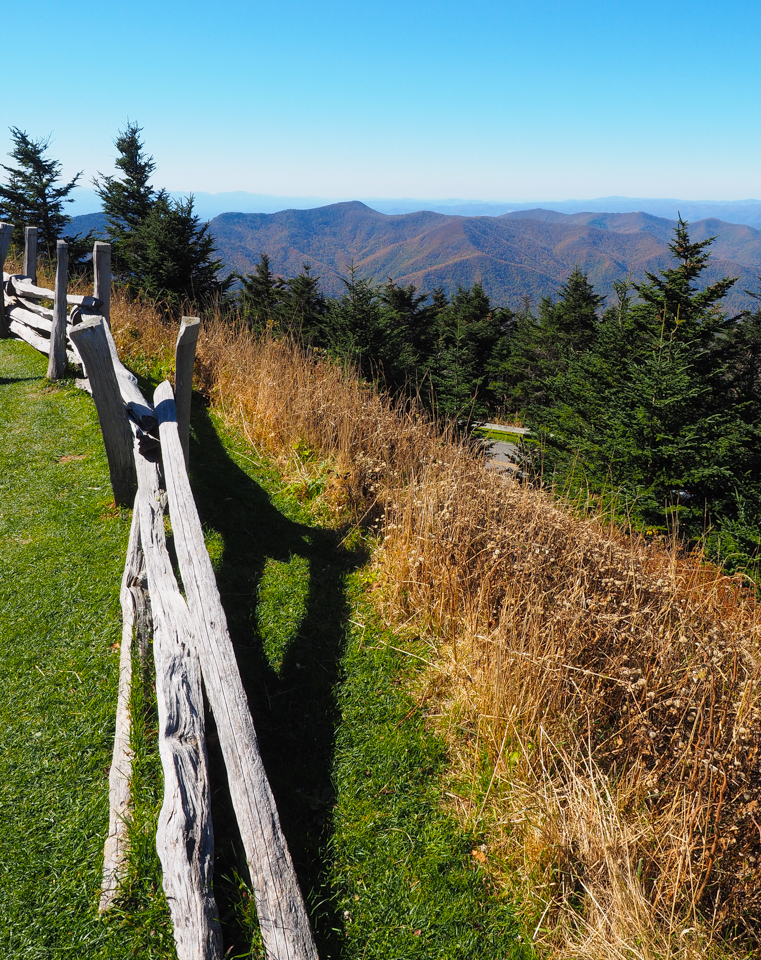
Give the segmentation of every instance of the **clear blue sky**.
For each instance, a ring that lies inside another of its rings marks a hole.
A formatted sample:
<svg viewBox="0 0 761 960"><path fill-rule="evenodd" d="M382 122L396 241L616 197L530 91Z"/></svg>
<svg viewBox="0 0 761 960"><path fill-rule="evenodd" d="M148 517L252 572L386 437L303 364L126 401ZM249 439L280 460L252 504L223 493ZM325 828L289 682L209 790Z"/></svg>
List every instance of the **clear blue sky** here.
<svg viewBox="0 0 761 960"><path fill-rule="evenodd" d="M230 0L219 4L165 0L38 0L19 21L4 18L2 68L4 74L0 155L8 153L8 125L17 125L35 137L52 134L51 153L63 162L66 175L84 168L87 184L95 171L113 172L113 138L129 117L143 125L146 145L158 164L153 183L178 191L245 191L296 196L458 198L490 200L554 200L615 195L729 200L761 196L761 2L689 0L505 0L501 2L430 0Z"/></svg>

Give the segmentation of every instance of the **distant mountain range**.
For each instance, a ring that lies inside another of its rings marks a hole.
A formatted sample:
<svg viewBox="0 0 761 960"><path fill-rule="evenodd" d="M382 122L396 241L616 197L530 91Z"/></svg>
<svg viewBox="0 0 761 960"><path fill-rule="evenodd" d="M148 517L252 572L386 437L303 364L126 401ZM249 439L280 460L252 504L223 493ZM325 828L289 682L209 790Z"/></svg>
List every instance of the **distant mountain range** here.
<svg viewBox="0 0 761 960"><path fill-rule="evenodd" d="M460 216L499 216L505 213L540 208L570 214L586 212L613 212L624 213L638 211L675 220L679 214L688 221L710 218L761 227L761 201L752 199L739 201L685 200L662 198L635 198L612 196L585 200L514 202L451 199L417 199L359 198L377 212L392 214L410 213L424 210ZM289 209L310 209L340 202L339 198L298 197L257 194L244 191L217 192L194 192L194 210L203 220L210 220L224 212L273 213ZM100 210L100 200L93 189L77 186L72 193L73 201L66 212L77 217ZM187 193L170 191L170 196L176 199L185 198Z"/></svg>
<svg viewBox="0 0 761 960"><path fill-rule="evenodd" d="M555 293L577 264L586 271L598 292L610 298L613 281L631 274L635 281L670 264L668 245L676 221L642 212L562 212L540 208L479 216L423 211L395 214L382 213L357 200L309 209L293 209L272 213L222 213L209 223L227 272L250 273L264 251L271 257L273 270L283 276L294 276L306 262L321 279L324 291L335 296L344 290L341 280L353 262L358 275L381 281L391 277L399 284L413 284L424 292L442 286L448 295L479 280L496 304L518 307L526 294L535 300ZM706 283L727 275L740 277L726 302L728 310L739 311L755 304L743 290L761 291L761 230L712 217L691 221L690 236L697 241L716 235ZM74 229L84 231L102 225L102 213L75 218Z"/></svg>
<svg viewBox="0 0 761 960"><path fill-rule="evenodd" d="M494 303L518 307L526 294L535 299L554 294L576 264L583 267L599 292L610 297L614 280L625 278L630 272L635 280L643 280L645 272L663 269L670 263L668 245L675 222L643 213L561 213L541 209L513 212L500 216L462 217L430 212L389 215L378 212L357 201L306 210L292 210L271 214L221 214L209 224L227 268L243 273L252 271L263 251L270 255L275 273L292 277L307 261L330 294L340 294L344 288L340 278L353 262L358 274L382 281L391 276L399 284L411 283L425 292L440 286L449 294L480 280ZM726 304L730 310L744 309L752 302L743 289L761 290L761 232L751 227L706 218L691 224L691 236L698 241L717 234L707 278L708 283L727 275L740 277Z"/></svg>

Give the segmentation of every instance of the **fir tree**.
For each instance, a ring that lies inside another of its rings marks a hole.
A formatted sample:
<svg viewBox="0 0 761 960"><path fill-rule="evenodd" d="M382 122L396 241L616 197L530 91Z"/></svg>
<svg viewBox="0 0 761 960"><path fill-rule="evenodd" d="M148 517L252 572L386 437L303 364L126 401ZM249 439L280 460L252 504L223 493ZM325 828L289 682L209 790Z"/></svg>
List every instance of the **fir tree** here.
<svg viewBox="0 0 761 960"><path fill-rule="evenodd" d="M37 226L39 250L49 259L55 259L56 244L71 218L63 213L64 203L72 201L70 194L81 176L81 171L66 183L60 183L61 163L45 156L51 138L31 139L26 132L16 127L10 127L13 147L9 155L15 162L15 166L0 164L7 175L7 183L0 187L0 217L16 225L16 242L20 244L23 240L23 226Z"/></svg>
<svg viewBox="0 0 761 960"><path fill-rule="evenodd" d="M181 307L185 301L201 303L224 293L230 285L232 278L220 282L218 275L223 263L213 257L216 251L213 238L208 232L208 225L193 213L193 196L181 201L172 201L165 192L161 190L153 203L147 217L134 232L134 240L129 258L132 285L157 300L162 301L172 310Z"/></svg>
<svg viewBox="0 0 761 960"><path fill-rule="evenodd" d="M437 314L437 339L435 349L428 363L429 372L434 388L439 411L449 417L482 417L489 409L487 364L501 335L501 316L493 308L482 286L478 283L468 289L460 288L447 306Z"/></svg>
<svg viewBox="0 0 761 960"><path fill-rule="evenodd" d="M321 339L324 318L327 310L327 304L319 288L320 278L312 275L310 265L305 263L298 275L287 280L279 292L281 300L278 311L282 331L307 344L317 345Z"/></svg>
<svg viewBox="0 0 761 960"><path fill-rule="evenodd" d="M678 221L671 249L676 264L634 286L640 301L632 304L628 284L618 284L619 305L606 311L593 340L556 379L552 401L537 415L549 444L544 462L562 475L565 482L599 490L613 486L630 516L649 528L678 530L681 536L694 539L709 531L738 524L741 511L738 490L748 506L761 474L757 444L753 442L754 425L743 412L751 394L753 373L743 368L742 349L738 348L744 332L753 338L744 318L729 318L721 309L721 302L735 281L727 277L700 290L700 279L708 265L710 240L691 243L686 222Z"/></svg>
<svg viewBox="0 0 761 960"><path fill-rule="evenodd" d="M570 366L593 345L599 331L599 313L605 299L596 293L586 274L577 266L558 292L556 302L546 297L539 303L538 316L533 315L528 302L514 320L510 345L501 374L506 402L514 408L523 410L531 417L542 419L545 410L559 400L563 392L562 380L567 374Z"/></svg>
<svg viewBox="0 0 761 960"><path fill-rule="evenodd" d="M277 277L272 273L270 256L263 252L254 272L237 278L242 282L239 297L239 307L246 322L257 330L274 329L276 310L284 284L281 278Z"/></svg>
<svg viewBox="0 0 761 960"><path fill-rule="evenodd" d="M107 219L106 232L112 246L112 268L116 276L128 277L132 270L131 257L136 254L135 247L137 231L147 219L156 200L156 193L148 181L155 169L153 158L145 154L145 148L140 136L142 129L138 123L128 123L124 130L120 131L114 143L119 154L115 162L122 174L122 178L97 174L93 181Z"/></svg>

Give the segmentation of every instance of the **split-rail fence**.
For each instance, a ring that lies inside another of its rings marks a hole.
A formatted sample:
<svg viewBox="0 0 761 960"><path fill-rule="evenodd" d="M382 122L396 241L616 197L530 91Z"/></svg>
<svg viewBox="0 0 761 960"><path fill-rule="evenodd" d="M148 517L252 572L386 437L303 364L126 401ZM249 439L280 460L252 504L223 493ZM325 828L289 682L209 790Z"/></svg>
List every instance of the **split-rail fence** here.
<svg viewBox="0 0 761 960"><path fill-rule="evenodd" d="M106 911L115 900L125 869L131 800L130 693L134 647L140 660L153 646L159 723L159 747L164 779L164 794L156 840L179 960L221 960L222 949L218 914L211 884L214 852L204 721L203 689L214 717L228 777L230 792L250 873L265 952L273 960L317 960L317 953L303 900L260 753L252 719L188 477L190 399L199 319L183 317L176 348L175 393L168 381L157 386L151 403L142 395L135 376L120 362L110 328L110 245L97 242L93 250L94 288L92 296L67 295L67 245L59 241L54 291L36 284L36 228L26 227L24 274L3 274L3 301L0 307L0 335L20 338L49 356L48 378L61 379L70 363L83 371L77 384L92 394L100 421L115 500L134 509L120 596L123 616L115 738L109 781L110 812L99 909ZM166 546L164 516L168 509L185 596L181 593ZM12 225L0 224L0 268L4 265L13 232Z"/></svg>

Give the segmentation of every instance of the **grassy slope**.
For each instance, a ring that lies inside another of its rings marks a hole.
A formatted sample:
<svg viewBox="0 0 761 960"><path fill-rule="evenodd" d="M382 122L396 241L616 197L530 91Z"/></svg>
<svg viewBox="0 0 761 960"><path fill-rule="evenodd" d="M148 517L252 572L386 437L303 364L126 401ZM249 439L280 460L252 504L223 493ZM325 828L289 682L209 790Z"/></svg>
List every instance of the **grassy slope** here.
<svg viewBox="0 0 761 960"><path fill-rule="evenodd" d="M192 479L273 789L315 926L321 958L501 958L519 955L510 908L489 887L471 850L479 838L464 835L443 810L438 776L446 756L409 692L416 661L391 649L401 643L382 630L366 600L367 550L357 536L348 539L319 523L319 480L285 486L267 463L256 458L198 405L193 415ZM70 388L45 388L43 358L18 343L0 343L0 421L7 425L2 476L3 550L0 723L3 750L0 756L0 956L171 957L149 832L137 847L129 895L114 920L104 925L94 913L107 811L107 776L113 723L119 626L118 591L128 520L110 513L107 470L90 399ZM255 926L221 762L211 729L210 747L217 854L215 883L229 956L247 956ZM150 712L140 745L140 824L149 831L158 809ZM87 457L59 464L57 457L73 454Z"/></svg>
<svg viewBox="0 0 761 960"><path fill-rule="evenodd" d="M0 953L3 957L124 957L126 944L115 940L115 930L99 922L94 911L107 818L107 794L118 656L113 646L121 635L118 593L129 524L110 510L111 493L106 462L89 398L72 388L49 389L44 379L46 359L22 344L0 341L0 420L3 435L0 486Z"/></svg>

